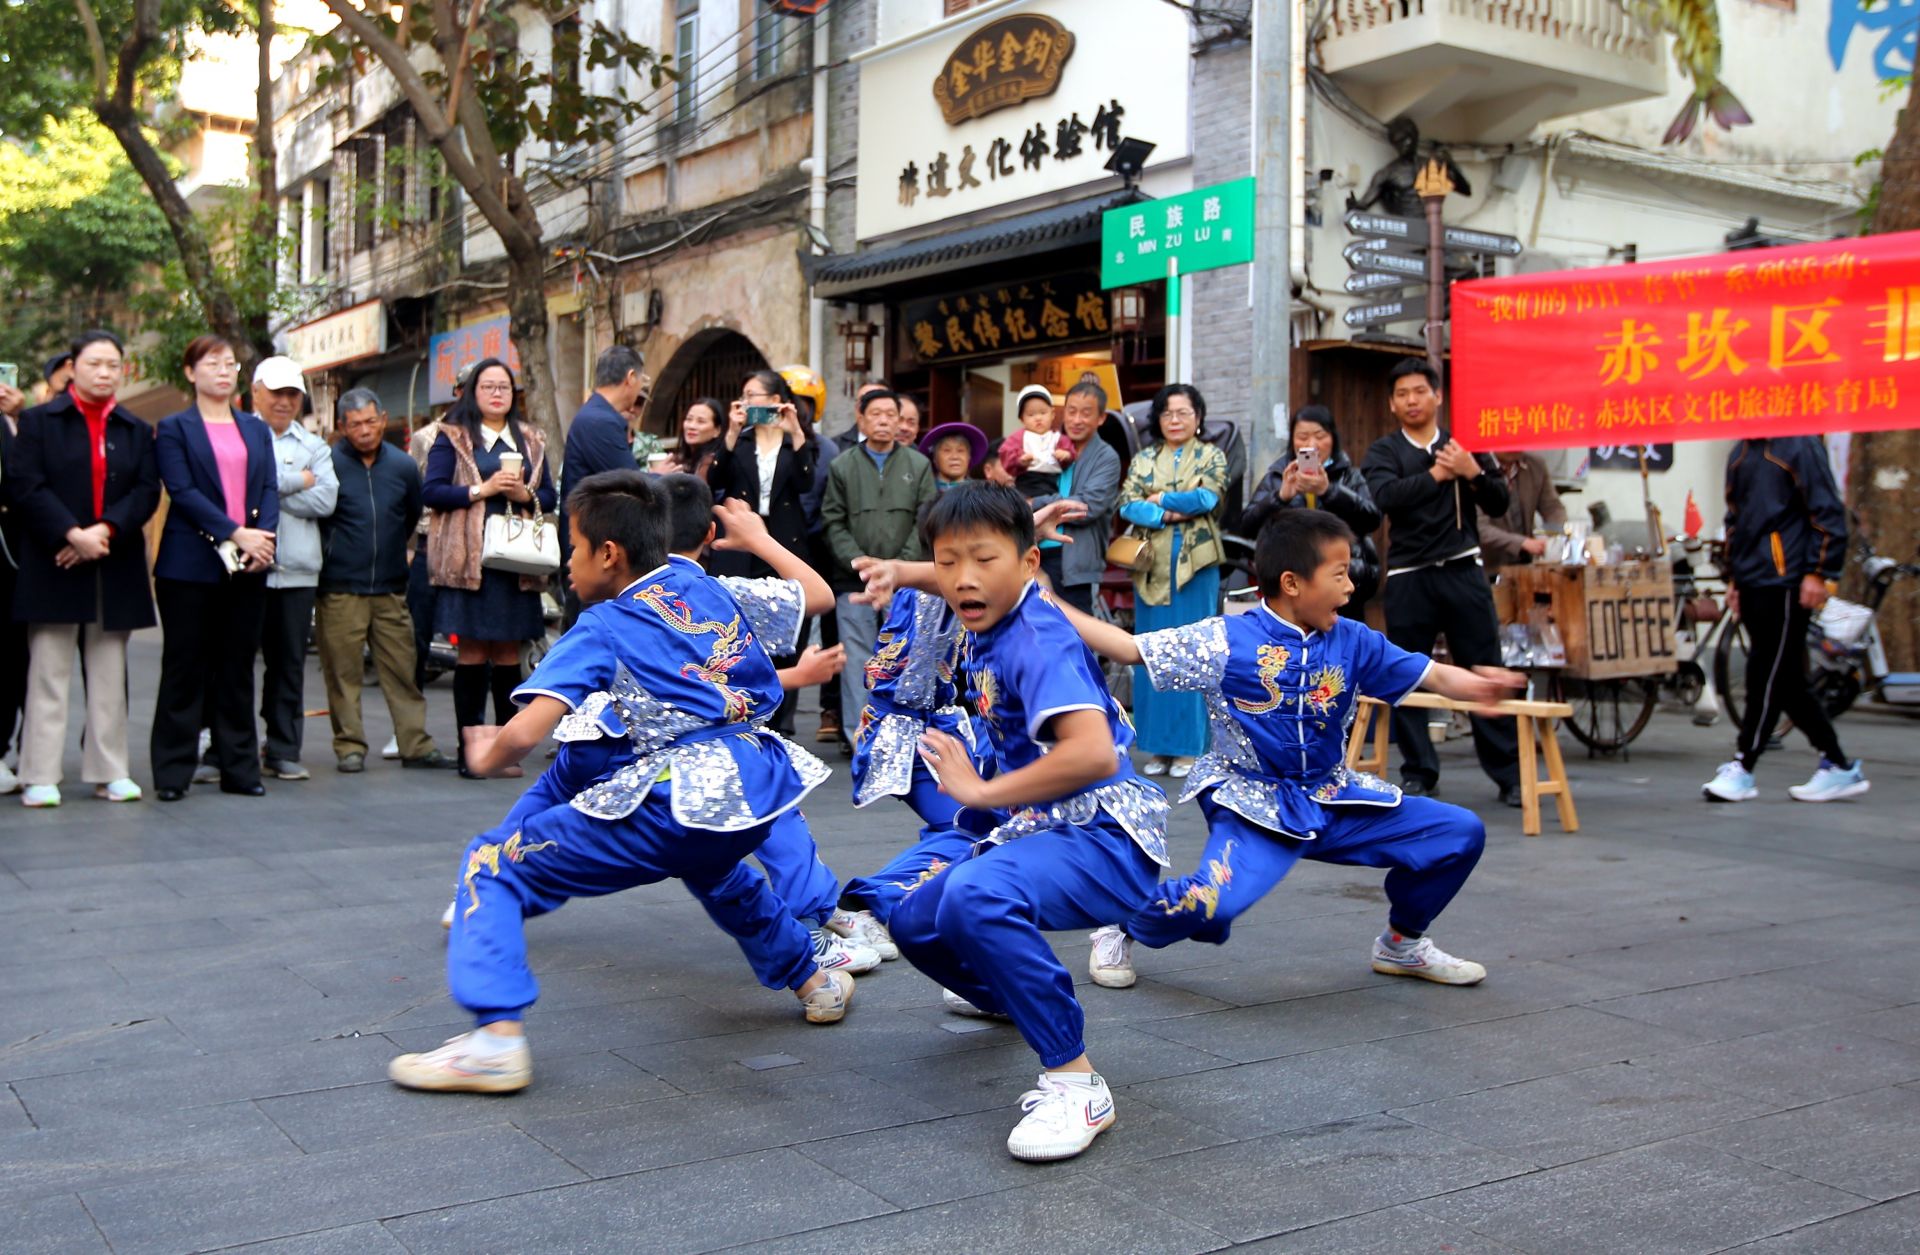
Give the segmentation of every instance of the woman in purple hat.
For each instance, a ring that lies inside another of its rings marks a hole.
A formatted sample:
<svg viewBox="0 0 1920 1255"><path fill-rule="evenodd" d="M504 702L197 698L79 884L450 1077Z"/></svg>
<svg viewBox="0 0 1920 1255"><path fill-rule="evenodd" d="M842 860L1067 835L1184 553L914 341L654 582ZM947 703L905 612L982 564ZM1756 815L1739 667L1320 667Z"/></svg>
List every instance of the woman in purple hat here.
<svg viewBox="0 0 1920 1255"><path fill-rule="evenodd" d="M967 422L951 422L934 427L921 438L918 448L932 462L937 490L942 492L968 479L974 469L987 459L989 448L988 437L981 429Z"/></svg>

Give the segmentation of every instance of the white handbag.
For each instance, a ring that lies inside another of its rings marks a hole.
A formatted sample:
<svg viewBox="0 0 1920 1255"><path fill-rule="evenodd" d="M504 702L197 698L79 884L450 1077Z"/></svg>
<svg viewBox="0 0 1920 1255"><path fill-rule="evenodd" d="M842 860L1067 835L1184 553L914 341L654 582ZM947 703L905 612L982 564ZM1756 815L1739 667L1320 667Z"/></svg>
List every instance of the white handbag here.
<svg viewBox="0 0 1920 1255"><path fill-rule="evenodd" d="M541 514L520 515L509 510L498 514L489 515L485 521L481 562L483 568L533 576L550 575L560 567L560 554L557 530L548 525Z"/></svg>

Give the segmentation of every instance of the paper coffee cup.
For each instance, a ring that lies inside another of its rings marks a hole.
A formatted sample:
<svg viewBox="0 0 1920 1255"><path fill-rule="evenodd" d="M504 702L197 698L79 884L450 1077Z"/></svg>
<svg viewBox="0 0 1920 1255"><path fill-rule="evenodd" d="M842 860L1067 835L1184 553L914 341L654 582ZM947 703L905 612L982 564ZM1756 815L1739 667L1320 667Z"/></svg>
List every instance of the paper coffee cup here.
<svg viewBox="0 0 1920 1255"><path fill-rule="evenodd" d="M518 474L522 471L524 464L524 456L516 452L506 452L500 456L501 469L511 473Z"/></svg>

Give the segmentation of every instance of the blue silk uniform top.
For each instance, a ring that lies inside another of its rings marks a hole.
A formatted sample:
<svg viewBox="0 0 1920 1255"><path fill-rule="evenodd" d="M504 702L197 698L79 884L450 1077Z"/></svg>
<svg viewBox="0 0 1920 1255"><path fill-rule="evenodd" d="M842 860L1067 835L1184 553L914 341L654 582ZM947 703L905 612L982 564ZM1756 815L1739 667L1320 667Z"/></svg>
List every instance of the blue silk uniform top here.
<svg viewBox="0 0 1920 1255"><path fill-rule="evenodd" d="M1264 604L1245 614L1214 618L1136 637L1149 678L1157 689L1203 692L1211 724L1211 747L1192 769L1182 801L1214 789L1214 801L1261 826L1291 836L1312 840L1329 820L1324 807L1397 807L1401 790L1373 776L1345 767L1346 731L1360 694L1394 705L1420 685L1432 665L1431 659L1399 649L1365 624L1342 618L1328 631L1308 630L1283 620Z"/></svg>
<svg viewBox="0 0 1920 1255"><path fill-rule="evenodd" d="M1030 765L1047 752L1052 743L1043 739L1043 728L1054 716L1083 709L1104 713L1116 748L1117 770L1077 794L1017 810L987 838L997 843L1051 828L1094 823L1097 812L1106 812L1153 861L1167 867L1165 828L1169 807L1163 792L1135 775L1128 752L1134 732L1109 690L1097 660L1062 613L1036 583L1029 584L1012 611L984 633L964 633L962 663L969 701L992 743L997 772L1002 775Z"/></svg>
<svg viewBox="0 0 1920 1255"><path fill-rule="evenodd" d="M854 804L859 808L885 796L908 796L916 768L926 770L918 755L918 738L929 726L952 734L968 746L981 770L983 741L960 700L957 677L963 630L946 600L934 594L902 589L894 595L864 674L869 694L852 736L854 751L851 769Z"/></svg>
<svg viewBox="0 0 1920 1255"><path fill-rule="evenodd" d="M795 805L830 774L821 760L758 725L772 716L783 694L767 648L790 649L804 617L804 597L796 583L777 580L716 581L691 560L675 557L631 583L615 597L587 608L514 695L518 702L543 694L564 702L570 711L555 730L568 764L557 761L549 771L579 779L589 767L602 768L572 799L572 807L593 818L613 821L631 815L657 783L671 778L673 818L687 828L730 831L762 824Z"/></svg>

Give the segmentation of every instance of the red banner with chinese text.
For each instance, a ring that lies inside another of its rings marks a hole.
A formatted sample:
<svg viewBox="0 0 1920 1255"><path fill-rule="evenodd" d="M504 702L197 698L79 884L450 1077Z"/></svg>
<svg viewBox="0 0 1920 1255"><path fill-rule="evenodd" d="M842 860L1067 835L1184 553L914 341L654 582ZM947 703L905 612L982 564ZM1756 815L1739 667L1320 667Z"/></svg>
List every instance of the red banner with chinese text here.
<svg viewBox="0 0 1920 1255"><path fill-rule="evenodd" d="M1920 231L1642 264L1468 281L1453 285L1451 430L1469 449L1573 447L1920 427Z"/></svg>

